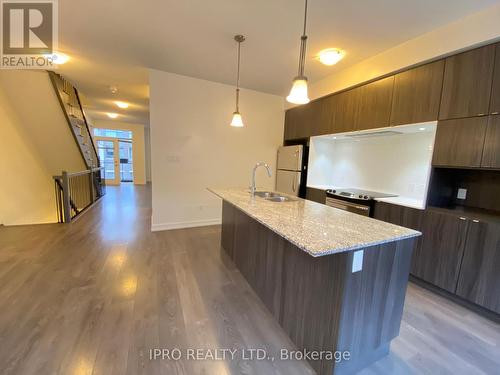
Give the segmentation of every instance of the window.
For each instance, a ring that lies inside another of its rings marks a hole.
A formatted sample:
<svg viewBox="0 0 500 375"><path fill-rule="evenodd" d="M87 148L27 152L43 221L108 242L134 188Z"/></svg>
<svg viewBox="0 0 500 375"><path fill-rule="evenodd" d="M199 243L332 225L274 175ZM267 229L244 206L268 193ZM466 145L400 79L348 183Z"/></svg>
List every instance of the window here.
<svg viewBox="0 0 500 375"><path fill-rule="evenodd" d="M109 129L94 128L94 136L103 137L107 137L125 139L132 139L132 131L121 130Z"/></svg>

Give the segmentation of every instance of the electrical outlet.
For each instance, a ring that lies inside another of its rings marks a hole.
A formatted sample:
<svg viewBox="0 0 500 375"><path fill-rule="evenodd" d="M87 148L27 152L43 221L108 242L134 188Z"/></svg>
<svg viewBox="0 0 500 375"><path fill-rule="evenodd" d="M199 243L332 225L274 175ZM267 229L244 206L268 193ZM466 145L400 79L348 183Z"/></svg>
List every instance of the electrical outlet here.
<svg viewBox="0 0 500 375"><path fill-rule="evenodd" d="M458 191L457 195L457 199L465 200L467 195L467 189L459 188Z"/></svg>

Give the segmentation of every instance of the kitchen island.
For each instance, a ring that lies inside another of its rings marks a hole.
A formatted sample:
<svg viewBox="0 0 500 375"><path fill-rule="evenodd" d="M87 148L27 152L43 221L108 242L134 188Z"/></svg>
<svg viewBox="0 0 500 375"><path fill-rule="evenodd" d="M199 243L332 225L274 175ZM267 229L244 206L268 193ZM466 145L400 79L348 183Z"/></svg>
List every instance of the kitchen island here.
<svg viewBox="0 0 500 375"><path fill-rule="evenodd" d="M221 246L223 257L230 258L299 350L311 351L324 354L309 363L320 374L350 374L360 370L388 353L390 342L399 333L414 241L419 232L298 198L283 202L273 202L260 197L253 197L244 189L208 189L223 200ZM327 353L349 353L342 361L337 362L328 357Z"/></svg>

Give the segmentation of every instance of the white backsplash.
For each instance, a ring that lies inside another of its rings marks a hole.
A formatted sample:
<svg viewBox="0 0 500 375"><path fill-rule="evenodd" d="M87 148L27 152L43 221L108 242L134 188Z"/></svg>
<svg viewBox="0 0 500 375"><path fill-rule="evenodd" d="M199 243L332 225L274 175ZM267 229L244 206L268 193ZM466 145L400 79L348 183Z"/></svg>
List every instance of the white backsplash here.
<svg viewBox="0 0 500 375"><path fill-rule="evenodd" d="M425 131L419 131L417 126L414 131L403 134L353 139L349 138L335 139L331 137L311 137L309 161L308 186L350 187L396 194L402 197L419 200L425 200L429 181L436 125L427 125Z"/></svg>

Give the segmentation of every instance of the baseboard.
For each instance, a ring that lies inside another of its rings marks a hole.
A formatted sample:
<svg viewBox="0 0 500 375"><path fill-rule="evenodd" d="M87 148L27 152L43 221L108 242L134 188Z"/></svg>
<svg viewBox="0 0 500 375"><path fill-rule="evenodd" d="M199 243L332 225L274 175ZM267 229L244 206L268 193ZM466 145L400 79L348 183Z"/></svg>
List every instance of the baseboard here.
<svg viewBox="0 0 500 375"><path fill-rule="evenodd" d="M450 300L480 315L497 323L500 323L500 315L495 312L473 303L462 298L425 281L411 274L409 280L414 283L441 296Z"/></svg>
<svg viewBox="0 0 500 375"><path fill-rule="evenodd" d="M151 231L160 231L178 229L197 227L215 225L221 225L221 218L216 219L200 220L181 222L154 224L151 225Z"/></svg>

